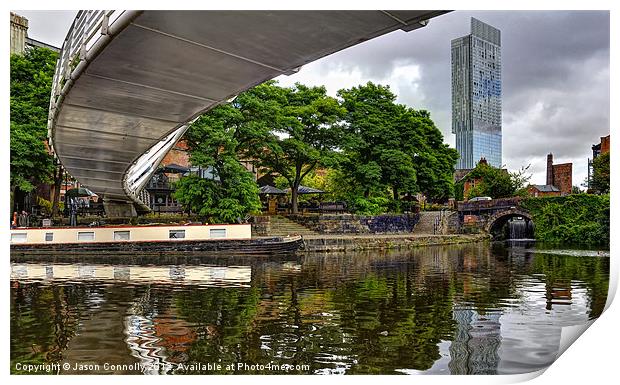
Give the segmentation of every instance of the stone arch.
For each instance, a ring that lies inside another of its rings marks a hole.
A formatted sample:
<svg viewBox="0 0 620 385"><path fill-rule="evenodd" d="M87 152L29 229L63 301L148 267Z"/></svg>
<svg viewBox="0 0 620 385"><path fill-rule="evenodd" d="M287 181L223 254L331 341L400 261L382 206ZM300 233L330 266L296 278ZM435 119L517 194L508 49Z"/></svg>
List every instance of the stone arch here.
<svg viewBox="0 0 620 385"><path fill-rule="evenodd" d="M485 232L490 233L493 228L499 223L506 221L512 217L523 217L530 221L534 223L532 216L526 211L517 208L513 208L515 209L503 210L495 213L488 218L484 227Z"/></svg>

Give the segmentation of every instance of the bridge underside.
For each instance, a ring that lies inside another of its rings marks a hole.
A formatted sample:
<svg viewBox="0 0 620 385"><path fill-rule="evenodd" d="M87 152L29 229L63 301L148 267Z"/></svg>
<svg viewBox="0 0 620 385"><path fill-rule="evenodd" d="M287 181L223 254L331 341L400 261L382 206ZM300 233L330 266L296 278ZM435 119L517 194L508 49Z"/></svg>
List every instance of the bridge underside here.
<svg viewBox="0 0 620 385"><path fill-rule="evenodd" d="M425 25L425 21L444 12L436 11L144 11L134 13L104 48L89 58L87 65L78 65L72 75L73 83L56 105L51 134L55 152L68 172L111 204L118 201L123 208L129 203L140 203L126 182L128 170L138 157L193 119L206 111L255 85L283 74L293 73L298 67L345 48L398 29L411 30Z"/></svg>

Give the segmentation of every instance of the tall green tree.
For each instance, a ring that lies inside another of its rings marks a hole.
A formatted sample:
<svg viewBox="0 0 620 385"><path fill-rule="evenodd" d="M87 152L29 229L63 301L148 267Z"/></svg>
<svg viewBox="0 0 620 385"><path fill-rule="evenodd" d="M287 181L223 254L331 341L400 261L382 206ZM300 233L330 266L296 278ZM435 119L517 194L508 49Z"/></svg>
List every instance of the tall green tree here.
<svg viewBox="0 0 620 385"><path fill-rule="evenodd" d="M397 114L396 97L389 88L369 82L365 85L348 89L342 89L338 93L347 112L345 117L344 134L342 140L343 155L341 159L340 166L351 185L355 187L366 198L385 191L389 178L385 177L384 166L380 158L382 153L389 148L394 150L399 149L398 139L393 129L393 123ZM387 160L389 155L396 156L402 155L402 151L395 151L390 154L384 154L383 161ZM414 183L415 173L411 168L408 186ZM387 162L392 165L397 162Z"/></svg>
<svg viewBox="0 0 620 385"><path fill-rule="evenodd" d="M45 48L33 48L26 51L24 55L12 54L10 60L10 182L12 192L16 197L21 192L31 192L37 184L50 181L53 172L55 167L52 156L48 153L45 143L47 135L47 121L52 81L57 57L55 52Z"/></svg>
<svg viewBox="0 0 620 385"><path fill-rule="evenodd" d="M606 194L610 192L610 154L611 153L607 152L596 157L593 162L593 171L591 187L594 191L600 194Z"/></svg>
<svg viewBox="0 0 620 385"><path fill-rule="evenodd" d="M344 114L344 110L334 98L327 96L325 87L308 87L297 83L294 87L284 88L271 83L259 88L263 102L271 107L270 117L247 117L247 121L257 127L269 124L269 129L262 134L262 144L246 150L263 169L275 172L285 178L291 191L291 208L293 213L298 213L298 195L297 190L305 177L318 166L328 166L332 164L336 155L335 151L339 143L339 123Z"/></svg>
<svg viewBox="0 0 620 385"><path fill-rule="evenodd" d="M430 201L444 201L454 195L454 176L455 166L459 156L458 151L443 142L443 136L432 120L429 111L408 109L408 125L413 139L412 148L414 152L413 163L416 173L418 190L424 194Z"/></svg>
<svg viewBox="0 0 620 385"><path fill-rule="evenodd" d="M190 141L192 162L199 165L213 165L214 159L213 152L217 149L226 148L221 153L254 161L259 168L277 173L283 177L292 191L292 212L297 212L297 189L305 176L318 166L329 165L338 144L338 123L345 112L336 99L327 96L325 87L309 87L298 84L291 88L280 87L273 81L269 81L240 94L232 103L215 108L204 116L190 128L188 135Z"/></svg>
<svg viewBox="0 0 620 385"><path fill-rule="evenodd" d="M201 167L210 171L211 177L206 179L199 175L191 175L180 179L176 184L175 198L183 205L199 215L210 217L212 222L225 223L237 222L248 213L260 209L260 201L258 197L258 188L251 173L240 163L237 154L239 143L234 123L240 119L238 112L232 108L220 108L199 118L190 128L186 136L190 149L190 159L193 165Z"/></svg>
<svg viewBox="0 0 620 385"><path fill-rule="evenodd" d="M430 118L428 111L419 111L396 103L396 96L387 86L377 85L369 81L366 85L340 90L338 94L342 99L342 104L347 110L342 145L343 153L340 164L341 168L358 190L366 198L383 192L387 187L391 190L393 199L398 200L401 194L422 192L433 200L445 199L453 194L452 176L458 153L443 143L443 137Z"/></svg>

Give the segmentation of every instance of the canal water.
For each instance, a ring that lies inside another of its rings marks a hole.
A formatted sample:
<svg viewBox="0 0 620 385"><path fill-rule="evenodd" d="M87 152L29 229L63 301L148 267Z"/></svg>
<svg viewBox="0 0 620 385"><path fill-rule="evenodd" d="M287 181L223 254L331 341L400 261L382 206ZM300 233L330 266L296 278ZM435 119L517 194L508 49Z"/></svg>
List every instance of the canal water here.
<svg viewBox="0 0 620 385"><path fill-rule="evenodd" d="M510 245L481 243L385 252L376 251L303 255L286 258L236 258L162 257L157 265L145 256L62 259L14 260L11 264L11 373L32 373L35 367L47 373L188 374L285 374L510 374L534 371L552 364L558 352L562 327L581 324L600 316L606 303L609 276L609 253L589 250L559 250L521 243Z"/></svg>

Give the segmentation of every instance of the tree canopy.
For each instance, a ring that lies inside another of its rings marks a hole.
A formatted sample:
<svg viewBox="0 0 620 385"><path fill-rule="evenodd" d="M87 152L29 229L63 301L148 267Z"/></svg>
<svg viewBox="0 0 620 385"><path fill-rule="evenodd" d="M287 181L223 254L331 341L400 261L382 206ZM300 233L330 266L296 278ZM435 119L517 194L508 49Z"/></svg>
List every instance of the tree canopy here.
<svg viewBox="0 0 620 385"><path fill-rule="evenodd" d="M255 165L263 170L276 173L286 180L292 191L292 211L297 212L297 189L304 177L318 166L330 165L339 137L338 123L344 114L344 110L335 98L327 97L325 87L309 87L299 84L289 88L277 86L275 82L269 81L242 93L230 104L219 106L202 117L190 127L187 136L191 149L192 163L206 167L215 165L217 157L226 156L229 171L233 172L232 159L251 160ZM236 189L242 189L245 202L249 204L248 195L257 193L256 188L250 188L249 184L237 185ZM205 189L215 182L202 182L192 186L192 190ZM187 202L184 196L186 184L179 184L182 191L177 194L182 202ZM199 197L198 191L191 196ZM245 208L256 206L251 204Z"/></svg>
<svg viewBox="0 0 620 385"><path fill-rule="evenodd" d="M525 185L531 177L526 174L527 167L523 168L518 172L509 172L506 170L494 167L485 162L479 162L473 170L458 184L456 198L459 200L480 196L487 196L494 199L511 197L520 195L525 197L526 193ZM463 196L463 187L465 181L475 181L475 186L469 190L467 196Z"/></svg>
<svg viewBox="0 0 620 385"><path fill-rule="evenodd" d="M24 55L12 54L10 60L10 182L12 189L17 188L25 192L31 192L38 183L49 181L54 169L53 157L49 154L45 143L47 135L47 121L52 81L57 57L55 52L45 48L33 48L26 51Z"/></svg>
<svg viewBox="0 0 620 385"><path fill-rule="evenodd" d="M204 178L200 175L191 175L180 179L176 184L175 198L182 204L197 214L209 217L212 222L223 223L237 222L250 212L260 209L260 202L258 198L258 188L251 173L240 164L237 154L239 144L233 124L228 124L238 119L236 112L229 108L219 108L211 114L204 115L192 124L186 136L190 149L190 158L193 165L198 166L210 171L212 178Z"/></svg>
<svg viewBox="0 0 620 385"><path fill-rule="evenodd" d="M340 90L338 94L347 112L345 117L344 132L342 143L343 154L340 166L347 178L356 188L357 192L367 198L390 189L394 200L399 200L401 195L422 192L432 200L445 200L453 194L453 171L459 153L444 144L441 132L436 128L427 111L414 109L396 103L396 96L387 86L377 85L369 81L366 85Z"/></svg>
<svg viewBox="0 0 620 385"><path fill-rule="evenodd" d="M289 88L280 87L272 83L265 85L260 90L266 98L265 102L276 105L266 123L271 127L264 133L262 146L247 149L248 153L256 160L261 168L277 173L286 180L291 190L292 202L292 212L296 214L298 199L297 189L305 177L318 166L328 166L333 163L336 149L339 143L340 131L338 123L345 112L336 99L327 96L325 87L310 87L299 84ZM256 117L248 117L251 122L255 122Z"/></svg>
<svg viewBox="0 0 620 385"><path fill-rule="evenodd" d="M240 94L232 103L216 107L191 126L187 136L191 149L192 162L203 167L218 167L216 158L226 156L228 160L251 160L259 170L279 176L280 188L284 180L291 191L292 213L297 212L297 189L306 177L316 178L314 171L318 168L325 169L323 182L332 197L348 201L351 208L356 212L375 213L401 210L401 198L421 192L433 200L444 200L453 195L454 191L452 176L458 153L443 143L443 138L427 111L418 110L396 103L396 97L387 86L370 83L338 92L339 100L327 95L325 87L311 87L300 84L290 87L280 87L272 80ZM196 198L191 207L198 208L198 198L212 190L215 182L180 183L179 201L189 203ZM208 203L201 208L213 207L214 202L204 197ZM192 190L192 200L183 195Z"/></svg>
<svg viewBox="0 0 620 385"><path fill-rule="evenodd" d="M610 192L610 154L611 153L607 152L596 157L593 161L593 172L591 185L591 189L596 192L600 194L606 194Z"/></svg>

